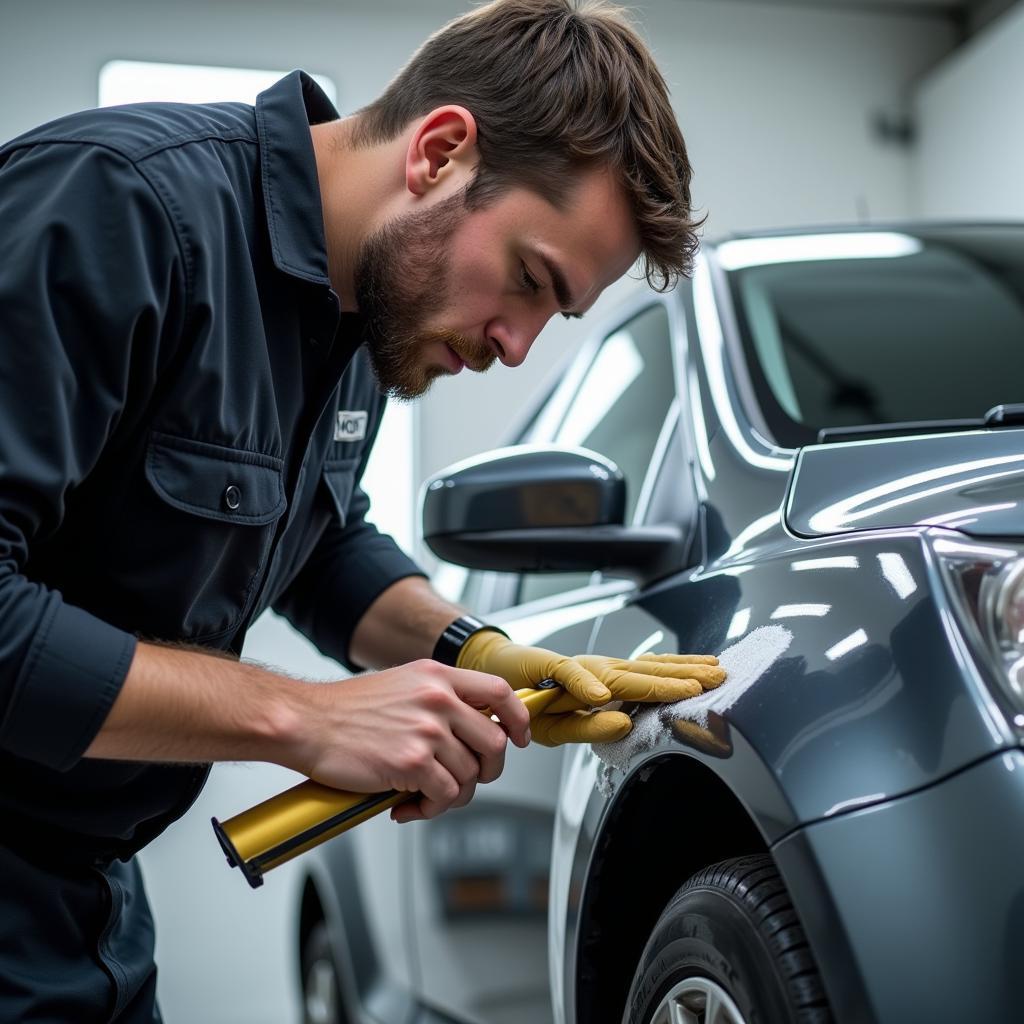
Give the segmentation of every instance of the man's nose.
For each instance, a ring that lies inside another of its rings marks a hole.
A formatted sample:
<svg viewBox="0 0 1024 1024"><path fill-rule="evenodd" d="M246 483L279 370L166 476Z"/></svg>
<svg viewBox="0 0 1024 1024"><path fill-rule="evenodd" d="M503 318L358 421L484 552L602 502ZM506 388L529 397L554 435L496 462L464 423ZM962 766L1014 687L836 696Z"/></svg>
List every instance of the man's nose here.
<svg viewBox="0 0 1024 1024"><path fill-rule="evenodd" d="M530 322L517 325L497 320L488 325L487 338L499 360L506 366L515 367L523 363L543 325Z"/></svg>

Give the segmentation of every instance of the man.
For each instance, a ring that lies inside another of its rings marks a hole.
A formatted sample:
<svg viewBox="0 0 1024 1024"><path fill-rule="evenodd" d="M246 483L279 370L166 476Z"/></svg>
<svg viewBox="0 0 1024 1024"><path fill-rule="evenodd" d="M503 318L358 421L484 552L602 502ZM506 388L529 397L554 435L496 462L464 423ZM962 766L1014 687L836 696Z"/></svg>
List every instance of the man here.
<svg viewBox="0 0 1024 1024"><path fill-rule="evenodd" d="M276 761L339 789L422 793L392 813L398 822L433 816L470 800L475 785L500 775L507 740L529 743L527 716L511 690L553 674L574 696L537 736L548 743L622 735L630 726L625 714L588 710L612 699L677 699L722 681L712 657L617 664L518 647L435 595L415 564L364 520L368 501L358 486L386 395L410 400L441 374L519 364L551 315L580 316L640 256L659 287L686 271L695 243L688 193L689 167L662 80L641 41L612 10L598 6L576 11L571 0L501 0L458 19L429 40L375 104L342 120L308 76L295 72L259 96L256 106L150 104L76 114L30 132L0 149L0 717L3 846L0 850L0 1020L157 1020L152 925L133 854L190 806L215 759ZM236 661L249 623L271 606L349 668L377 671L314 686Z"/></svg>

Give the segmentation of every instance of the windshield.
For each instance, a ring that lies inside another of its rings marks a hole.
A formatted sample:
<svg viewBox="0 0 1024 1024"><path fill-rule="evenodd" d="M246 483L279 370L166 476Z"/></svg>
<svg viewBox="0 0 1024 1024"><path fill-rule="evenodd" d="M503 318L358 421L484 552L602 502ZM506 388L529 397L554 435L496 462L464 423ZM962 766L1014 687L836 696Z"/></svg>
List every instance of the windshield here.
<svg viewBox="0 0 1024 1024"><path fill-rule="evenodd" d="M927 420L980 419L994 405L1024 401L1024 226L965 227L902 231L866 231L740 239L720 244L716 252L729 280L742 341L764 417L779 444L794 447L813 442L820 428Z"/></svg>

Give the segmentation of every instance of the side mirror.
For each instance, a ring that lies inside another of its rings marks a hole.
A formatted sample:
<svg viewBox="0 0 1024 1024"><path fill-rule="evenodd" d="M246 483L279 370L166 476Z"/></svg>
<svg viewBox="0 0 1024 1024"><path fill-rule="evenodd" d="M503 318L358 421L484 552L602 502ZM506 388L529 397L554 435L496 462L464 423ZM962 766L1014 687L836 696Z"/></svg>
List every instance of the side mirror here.
<svg viewBox="0 0 1024 1024"><path fill-rule="evenodd" d="M568 572L604 570L642 580L653 579L681 548L684 538L676 526L625 527L626 482L616 464L589 450L534 446L510 447L448 468L426 482L422 499L423 537L430 550L441 559L471 568L511 572Z"/></svg>

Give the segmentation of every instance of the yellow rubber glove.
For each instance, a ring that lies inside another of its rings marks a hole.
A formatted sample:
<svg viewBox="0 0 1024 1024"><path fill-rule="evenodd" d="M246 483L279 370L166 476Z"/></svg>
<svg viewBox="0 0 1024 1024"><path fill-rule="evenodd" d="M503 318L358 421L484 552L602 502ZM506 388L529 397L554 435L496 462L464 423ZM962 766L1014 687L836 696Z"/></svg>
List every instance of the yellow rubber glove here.
<svg viewBox="0 0 1024 1024"><path fill-rule="evenodd" d="M491 673L503 677L513 689L533 687L545 679L553 679L568 692L548 712L566 712L587 709L615 700L634 702L673 702L687 698L719 685L725 678L725 671L718 667L718 658L706 655L643 655L634 661L594 655L569 657L541 648L518 645L494 630L483 630L470 636L462 648L458 660L458 667Z"/></svg>
<svg viewBox="0 0 1024 1024"><path fill-rule="evenodd" d="M722 684L726 677L724 669L719 668L717 657L706 655L645 654L631 660L592 655L578 655L572 659L581 665L610 688L613 695L611 699L632 702L654 702L671 703L701 694ZM587 710L590 706L568 691L565 695L552 703L546 710L547 715Z"/></svg>
<svg viewBox="0 0 1024 1024"><path fill-rule="evenodd" d="M717 667L717 658L699 655L645 654L633 661L588 655L576 656L573 660L581 664L615 691L630 693L629 697L620 699L674 702L721 685L725 678L725 671ZM632 730L632 721L628 714L617 711L588 711L580 700L567 692L530 723L533 741L552 748L565 743L611 743L622 739ZM688 678L678 681L674 672L668 683L671 689L666 690L664 670L659 665L689 666L684 670ZM682 697L677 696L676 682L683 683L687 691Z"/></svg>

